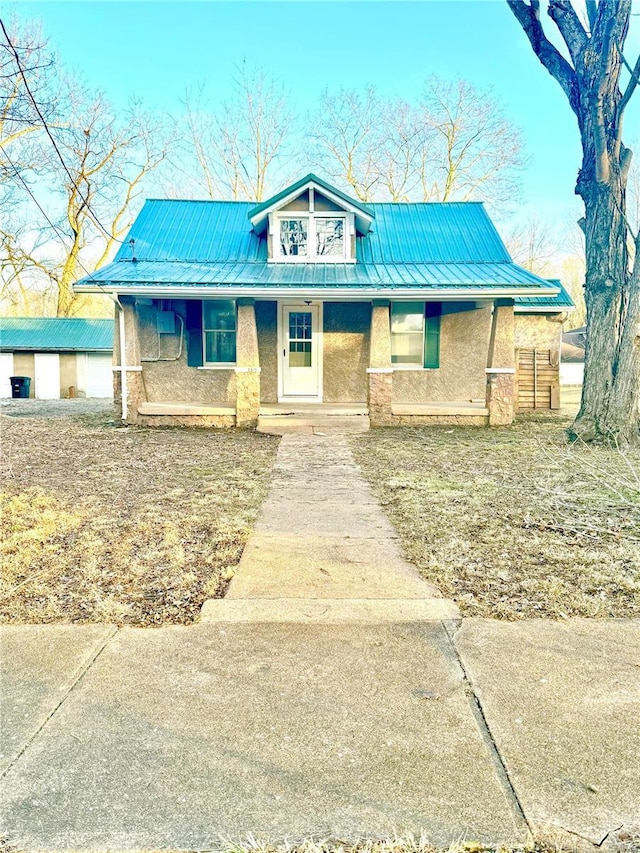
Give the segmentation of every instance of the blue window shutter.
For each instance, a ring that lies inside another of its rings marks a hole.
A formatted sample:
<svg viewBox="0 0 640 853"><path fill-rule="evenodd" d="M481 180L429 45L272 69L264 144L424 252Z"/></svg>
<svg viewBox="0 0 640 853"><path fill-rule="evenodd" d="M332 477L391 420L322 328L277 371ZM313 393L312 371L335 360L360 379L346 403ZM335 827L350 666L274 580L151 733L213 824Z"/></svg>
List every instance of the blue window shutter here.
<svg viewBox="0 0 640 853"><path fill-rule="evenodd" d="M202 300L188 300L186 304L187 357L188 366L195 367L203 366L203 337L202 314Z"/></svg>
<svg viewBox="0 0 640 853"><path fill-rule="evenodd" d="M426 302L425 307L425 331L424 364L424 368L439 368L439 363L440 337L441 303Z"/></svg>

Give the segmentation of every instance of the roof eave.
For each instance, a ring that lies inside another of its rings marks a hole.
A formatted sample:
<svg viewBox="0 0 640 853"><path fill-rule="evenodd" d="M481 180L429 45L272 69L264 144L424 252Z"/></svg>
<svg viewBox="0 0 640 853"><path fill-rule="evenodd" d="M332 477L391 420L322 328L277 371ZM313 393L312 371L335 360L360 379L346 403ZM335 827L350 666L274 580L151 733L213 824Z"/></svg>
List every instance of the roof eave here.
<svg viewBox="0 0 640 853"><path fill-rule="evenodd" d="M551 303L545 303L547 304L537 306L521 305L515 304L515 312L520 314L524 313L528 314L533 313L569 313L575 311L575 305L554 305ZM534 294L528 294L528 296L532 296Z"/></svg>
<svg viewBox="0 0 640 853"><path fill-rule="evenodd" d="M347 300L388 298L409 299L422 295L436 299L487 299L548 296L555 295L549 287L486 286L474 285L421 287L385 286L348 286L260 285L248 285L244 286L203 284L197 285L146 284L146 285L112 282L99 285L77 283L74 289L80 293L93 293L106 292L125 295L185 298L191 296L198 298L221 294L240 297L248 296L275 299L299 298L312 296Z"/></svg>

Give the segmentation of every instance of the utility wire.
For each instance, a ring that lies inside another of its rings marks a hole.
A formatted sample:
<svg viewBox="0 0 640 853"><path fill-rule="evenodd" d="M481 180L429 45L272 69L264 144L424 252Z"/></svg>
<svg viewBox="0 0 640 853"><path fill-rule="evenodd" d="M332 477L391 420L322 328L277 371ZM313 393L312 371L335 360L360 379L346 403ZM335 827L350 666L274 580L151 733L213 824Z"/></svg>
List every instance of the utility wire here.
<svg viewBox="0 0 640 853"><path fill-rule="evenodd" d="M53 223L44 209L21 174L18 168L8 154L5 147L0 142L0 149L13 170L13 175L9 176L19 180L19 181L32 199L54 232L60 240L64 248L68 251L66 237L54 223ZM92 273L88 271L79 258L75 258L79 266L86 274L88 278L100 288L106 291L104 284L95 279Z"/></svg>
<svg viewBox="0 0 640 853"><path fill-rule="evenodd" d="M37 101L30 88L26 74L21 63L19 53L11 41L3 20L0 17L0 26L6 39L7 45L15 60L19 72L29 97L46 133L49 138L62 165L68 177L94 222L108 239L112 239L117 242L123 245L124 241L118 239L104 227L92 210L87 197L85 198L70 172L37 102Z"/></svg>

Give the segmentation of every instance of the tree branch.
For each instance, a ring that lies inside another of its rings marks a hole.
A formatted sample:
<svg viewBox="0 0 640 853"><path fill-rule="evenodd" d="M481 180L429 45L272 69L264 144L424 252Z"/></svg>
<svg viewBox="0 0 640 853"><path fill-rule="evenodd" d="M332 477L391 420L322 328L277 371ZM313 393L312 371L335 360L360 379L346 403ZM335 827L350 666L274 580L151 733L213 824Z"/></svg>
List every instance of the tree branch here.
<svg viewBox="0 0 640 853"><path fill-rule="evenodd" d="M570 0L550 0L548 13L558 28L568 48L575 67L577 66L585 49L589 43L589 39L579 18Z"/></svg>
<svg viewBox="0 0 640 853"><path fill-rule="evenodd" d="M632 69L619 46L618 49L623 63L631 76L618 109L618 114L621 117L633 94L637 85L640 81L640 55L639 55L634 67Z"/></svg>
<svg viewBox="0 0 640 853"><path fill-rule="evenodd" d="M539 0L530 0L530 4L523 0L507 0L507 4L525 32L536 55L542 64L560 85L567 97L574 113L579 117L579 102L577 80L575 70L546 37L540 19L540 7Z"/></svg>
<svg viewBox="0 0 640 853"><path fill-rule="evenodd" d="M585 0L587 15L590 27L592 33L597 19L597 13L598 13L596 0Z"/></svg>

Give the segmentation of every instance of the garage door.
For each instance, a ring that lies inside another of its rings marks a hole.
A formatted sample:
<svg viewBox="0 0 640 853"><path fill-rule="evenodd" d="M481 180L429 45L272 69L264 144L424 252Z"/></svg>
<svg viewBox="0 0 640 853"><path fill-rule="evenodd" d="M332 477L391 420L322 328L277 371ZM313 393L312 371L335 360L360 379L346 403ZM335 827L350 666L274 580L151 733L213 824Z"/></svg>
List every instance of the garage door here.
<svg viewBox="0 0 640 853"><path fill-rule="evenodd" d="M34 357L35 367L35 396L39 399L60 399L60 373L59 354L55 353L36 353Z"/></svg>
<svg viewBox="0 0 640 853"><path fill-rule="evenodd" d="M87 356L86 397L113 398L113 382L112 355L89 353Z"/></svg>
<svg viewBox="0 0 640 853"><path fill-rule="evenodd" d="M0 398L12 397L11 388L10 377L14 375L13 371L14 369L13 353L0 353Z"/></svg>

